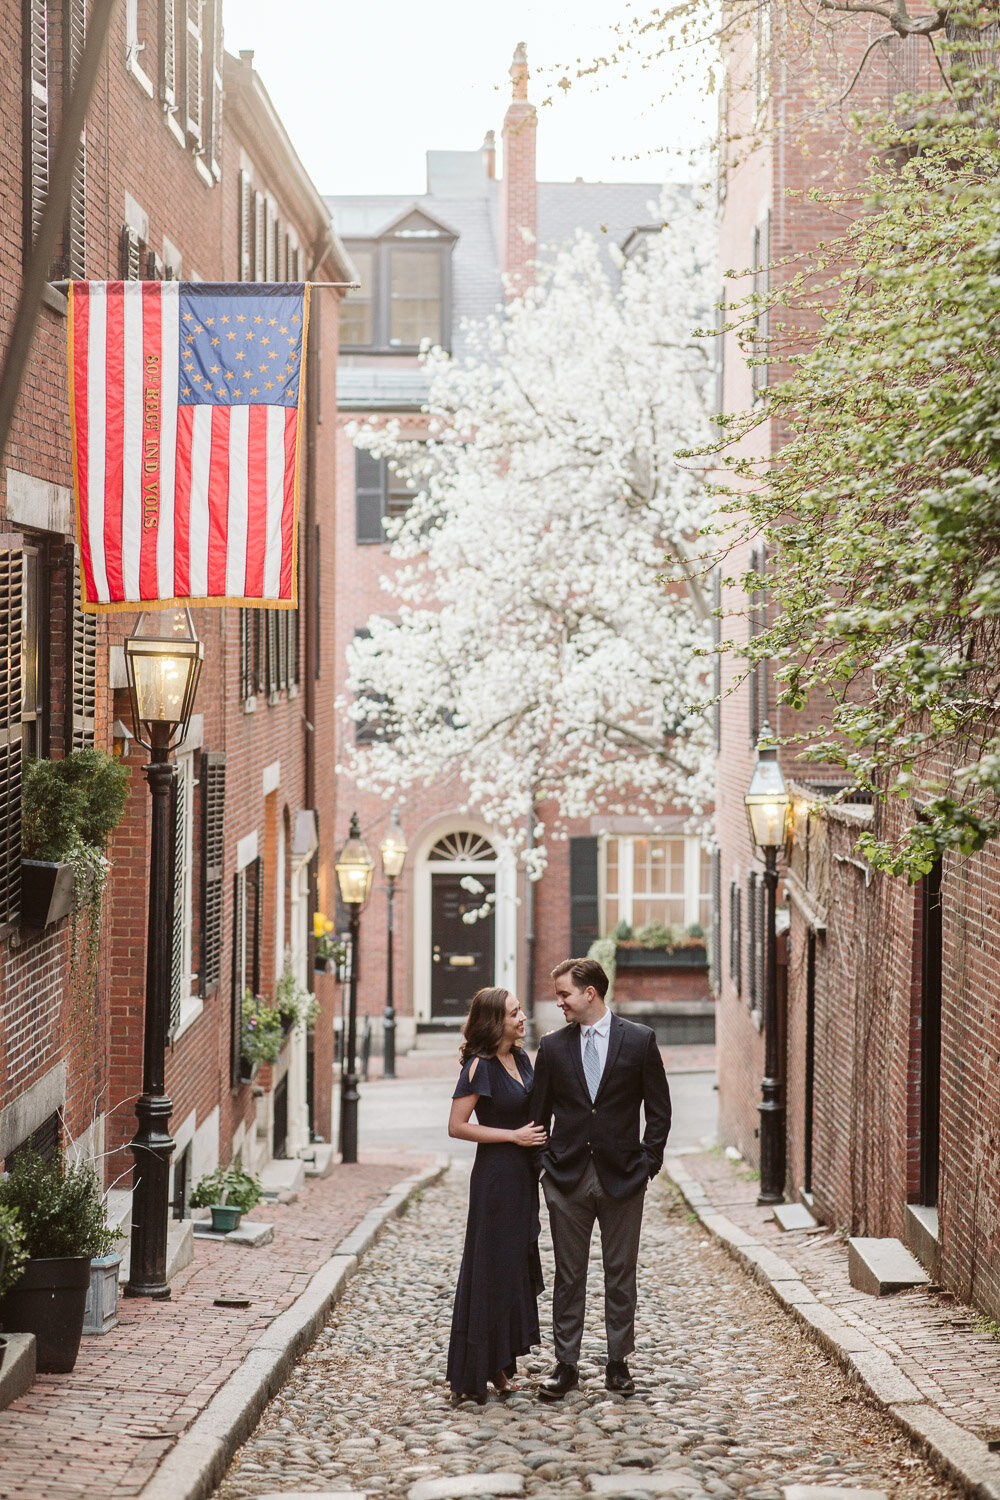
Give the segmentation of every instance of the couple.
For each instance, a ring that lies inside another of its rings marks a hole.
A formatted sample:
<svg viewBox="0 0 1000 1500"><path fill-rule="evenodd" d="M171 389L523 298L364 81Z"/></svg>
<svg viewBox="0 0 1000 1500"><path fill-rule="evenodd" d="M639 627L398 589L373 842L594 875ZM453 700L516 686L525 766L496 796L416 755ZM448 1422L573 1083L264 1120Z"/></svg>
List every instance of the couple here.
<svg viewBox="0 0 1000 1500"><path fill-rule="evenodd" d="M516 1359L540 1340L536 1297L541 1289L537 1174L540 1167L555 1256L553 1328L556 1363L537 1389L542 1400L557 1400L578 1384L590 1241L595 1220L601 1225L607 1343L606 1388L624 1396L635 1390L626 1360L634 1348L637 1255L646 1184L660 1169L671 1118L669 1089L653 1031L611 1014L604 1005L609 980L596 960L567 960L552 971L557 1002L567 1026L541 1039L534 1070L522 1049L525 1020L516 997L502 988L483 989L474 997L464 1029L461 1075L452 1102L448 1134L478 1143L471 1179L468 1225L452 1323L446 1378L456 1396L485 1400L489 1382L501 1393L513 1389ZM645 1110L645 1133L639 1141L640 1104Z"/></svg>

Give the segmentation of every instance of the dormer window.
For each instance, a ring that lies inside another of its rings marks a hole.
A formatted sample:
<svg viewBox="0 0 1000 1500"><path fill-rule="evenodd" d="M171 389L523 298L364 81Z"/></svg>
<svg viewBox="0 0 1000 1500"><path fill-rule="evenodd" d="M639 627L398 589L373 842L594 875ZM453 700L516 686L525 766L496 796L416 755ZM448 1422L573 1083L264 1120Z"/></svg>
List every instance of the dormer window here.
<svg viewBox="0 0 1000 1500"><path fill-rule="evenodd" d="M375 241L349 242L347 246L358 273L359 288L346 294L340 313L340 348L347 350L393 353L416 353L425 341L448 348L450 337L451 254L456 237L455 233L415 209L382 232Z"/></svg>

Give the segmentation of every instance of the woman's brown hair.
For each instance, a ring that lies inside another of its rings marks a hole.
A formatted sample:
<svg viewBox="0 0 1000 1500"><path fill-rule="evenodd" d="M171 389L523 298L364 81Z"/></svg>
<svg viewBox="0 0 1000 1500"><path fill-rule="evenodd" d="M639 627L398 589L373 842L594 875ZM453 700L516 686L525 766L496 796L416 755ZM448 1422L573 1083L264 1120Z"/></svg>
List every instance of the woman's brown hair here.
<svg viewBox="0 0 1000 1500"><path fill-rule="evenodd" d="M476 1055L494 1056L503 1038L506 1022L506 1004L511 992L501 987L487 987L479 990L472 999L467 1017L462 1029L463 1040L459 1052L460 1061L462 1065Z"/></svg>

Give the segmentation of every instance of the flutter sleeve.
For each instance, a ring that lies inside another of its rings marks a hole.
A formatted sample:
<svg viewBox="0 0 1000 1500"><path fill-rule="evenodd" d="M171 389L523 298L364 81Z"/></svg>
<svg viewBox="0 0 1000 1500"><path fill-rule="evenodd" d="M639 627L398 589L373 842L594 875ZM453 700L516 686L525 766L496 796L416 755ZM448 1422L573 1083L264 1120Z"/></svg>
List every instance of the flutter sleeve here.
<svg viewBox="0 0 1000 1500"><path fill-rule="evenodd" d="M489 1098L491 1094L488 1059L480 1056L468 1060L463 1067L455 1090L452 1097L456 1099L473 1095ZM475 1078L469 1076L475 1064Z"/></svg>

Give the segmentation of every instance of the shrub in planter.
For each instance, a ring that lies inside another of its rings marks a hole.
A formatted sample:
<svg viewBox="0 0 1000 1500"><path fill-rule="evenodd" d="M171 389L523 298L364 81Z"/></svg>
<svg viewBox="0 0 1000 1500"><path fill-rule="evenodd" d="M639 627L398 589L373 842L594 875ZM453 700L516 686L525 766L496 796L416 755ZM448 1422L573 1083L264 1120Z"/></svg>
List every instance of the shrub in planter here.
<svg viewBox="0 0 1000 1500"><path fill-rule="evenodd" d="M37 1340L37 1369L50 1373L65 1373L73 1369L78 1353L89 1286L91 1258L108 1254L119 1235L106 1224L102 1193L94 1167L81 1161L68 1166L61 1157L49 1164L30 1149L16 1154L5 1179L0 1180L0 1208L15 1211L24 1233L23 1247L28 1258L21 1274L0 1301L0 1322L8 1331L33 1332Z"/></svg>
<svg viewBox="0 0 1000 1500"><path fill-rule="evenodd" d="M24 1247L24 1231L15 1208L0 1205L0 1299L17 1282L28 1259L28 1253Z"/></svg>
<svg viewBox="0 0 1000 1500"><path fill-rule="evenodd" d="M248 990L244 994L242 1010L242 1030L241 1047L242 1057L251 1064L272 1063L277 1061L284 1043L285 1031L279 1006L260 995L255 995Z"/></svg>
<svg viewBox="0 0 1000 1500"><path fill-rule="evenodd" d="M250 1211L263 1197L262 1182L235 1162L227 1167L220 1166L200 1178L189 1198L191 1207L207 1207L212 1211L213 1228L236 1228L243 1213ZM227 1215L233 1218L233 1222L227 1222Z"/></svg>

